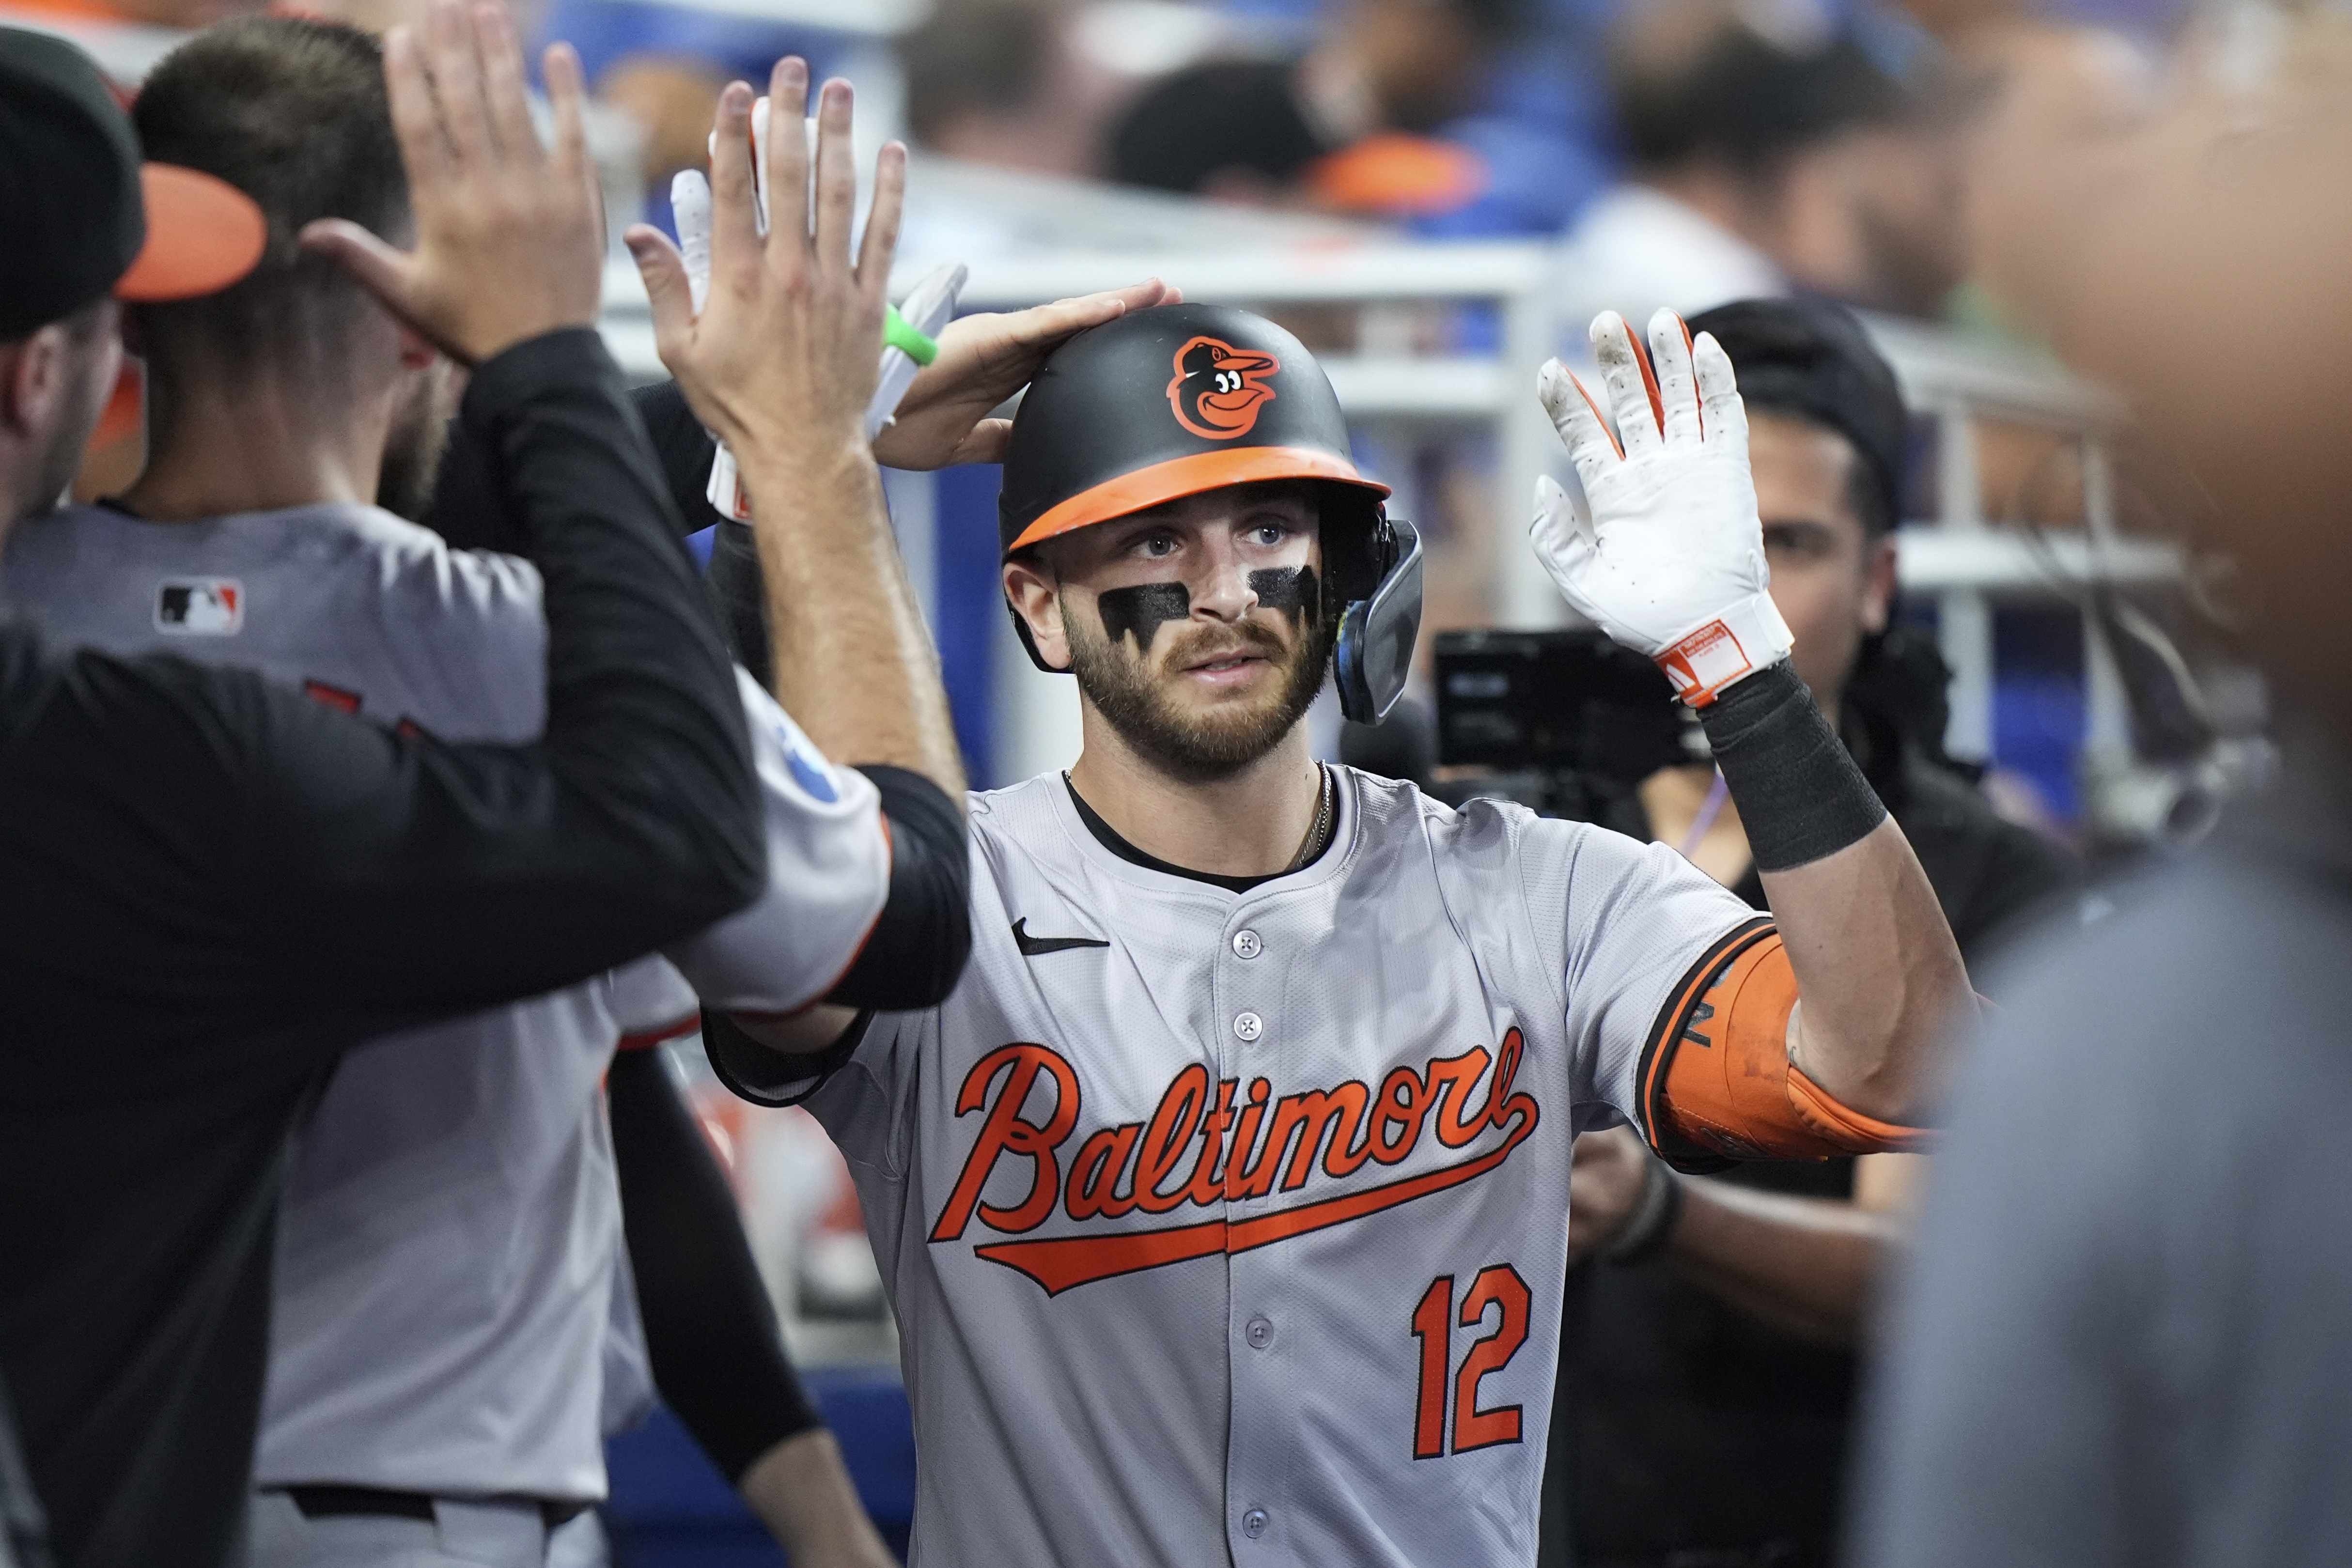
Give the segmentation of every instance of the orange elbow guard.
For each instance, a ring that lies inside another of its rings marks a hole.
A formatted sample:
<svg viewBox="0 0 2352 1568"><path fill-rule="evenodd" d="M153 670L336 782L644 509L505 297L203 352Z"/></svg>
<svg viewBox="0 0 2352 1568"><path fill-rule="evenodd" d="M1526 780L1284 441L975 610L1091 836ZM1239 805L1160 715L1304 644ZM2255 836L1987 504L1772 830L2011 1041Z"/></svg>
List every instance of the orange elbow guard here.
<svg viewBox="0 0 2352 1568"><path fill-rule="evenodd" d="M1799 993L1782 941L1769 920L1759 918L1734 930L1702 956L1668 999L1644 1049L1637 1079L1644 1125L1653 1147L1677 1168L1702 1172L1738 1160L1811 1160L1841 1155L1917 1150L1927 1137L1922 1131L1879 1121L1843 1106L1790 1061L1787 1034Z"/></svg>

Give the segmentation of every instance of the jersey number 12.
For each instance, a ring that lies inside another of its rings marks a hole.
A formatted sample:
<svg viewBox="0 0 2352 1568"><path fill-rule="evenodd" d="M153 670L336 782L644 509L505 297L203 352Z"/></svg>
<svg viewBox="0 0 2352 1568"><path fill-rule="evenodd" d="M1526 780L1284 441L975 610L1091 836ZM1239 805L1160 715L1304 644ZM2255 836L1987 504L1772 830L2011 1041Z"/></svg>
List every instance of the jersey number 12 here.
<svg viewBox="0 0 2352 1568"><path fill-rule="evenodd" d="M1505 1366L1519 1350L1528 1334L1530 1298L1528 1288L1509 1264L1496 1264L1479 1270L1463 1298L1457 1321L1454 1307L1454 1276L1443 1274L1433 1281L1412 1315L1412 1333L1421 1342L1412 1456L1419 1460L1522 1440L1522 1406L1514 1404L1483 1410L1478 1405L1479 1385L1484 1376ZM1482 1326L1491 1308L1499 1311L1495 1329L1473 1341L1456 1370L1451 1364L1452 1328ZM1450 1393L1452 1417L1450 1450L1447 1426Z"/></svg>

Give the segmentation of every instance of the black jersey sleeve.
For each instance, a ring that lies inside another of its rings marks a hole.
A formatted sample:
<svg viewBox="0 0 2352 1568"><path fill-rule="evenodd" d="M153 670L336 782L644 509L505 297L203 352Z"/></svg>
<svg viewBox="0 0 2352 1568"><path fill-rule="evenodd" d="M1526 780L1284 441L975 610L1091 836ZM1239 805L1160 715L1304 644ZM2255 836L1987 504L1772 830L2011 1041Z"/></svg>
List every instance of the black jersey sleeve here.
<svg viewBox="0 0 2352 1568"><path fill-rule="evenodd" d="M695 533L723 521L721 514L708 502L708 486L716 452L716 442L698 422L674 380L633 388L630 396L647 431L685 532Z"/></svg>
<svg viewBox="0 0 2352 1568"><path fill-rule="evenodd" d="M456 548L528 553L527 531L514 497L499 486L496 455L478 424L461 416L451 422L425 522ZM722 520L706 497L717 444L698 421L674 381L666 381L629 389L625 394L651 445L663 486L670 499L669 520L680 536L698 532Z"/></svg>
<svg viewBox="0 0 2352 1568"><path fill-rule="evenodd" d="M840 1005L866 1009L912 1010L944 1002L959 977L971 951L969 836L964 814L940 787L921 775L896 767L869 765L857 768L877 787L891 836L891 873L887 904L852 966L824 999Z"/></svg>

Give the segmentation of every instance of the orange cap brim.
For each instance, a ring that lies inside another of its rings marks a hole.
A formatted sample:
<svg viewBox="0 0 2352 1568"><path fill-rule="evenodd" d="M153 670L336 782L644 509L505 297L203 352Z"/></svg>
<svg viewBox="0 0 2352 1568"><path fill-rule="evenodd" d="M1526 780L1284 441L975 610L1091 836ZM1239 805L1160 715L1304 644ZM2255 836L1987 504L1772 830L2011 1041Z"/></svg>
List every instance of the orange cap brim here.
<svg viewBox="0 0 2352 1568"><path fill-rule="evenodd" d="M149 162L141 169L147 229L145 243L113 290L117 298L132 302L157 302L201 297L226 288L249 273L263 254L268 226L257 204L226 182L194 170Z"/></svg>
<svg viewBox="0 0 2352 1568"><path fill-rule="evenodd" d="M1066 499L1037 517L1008 548L1014 551L1068 532L1204 492L1246 483L1286 479L1328 480L1348 484L1386 497L1390 487L1363 478L1351 465L1330 454L1300 447L1249 447L1198 454L1158 463L1104 482Z"/></svg>

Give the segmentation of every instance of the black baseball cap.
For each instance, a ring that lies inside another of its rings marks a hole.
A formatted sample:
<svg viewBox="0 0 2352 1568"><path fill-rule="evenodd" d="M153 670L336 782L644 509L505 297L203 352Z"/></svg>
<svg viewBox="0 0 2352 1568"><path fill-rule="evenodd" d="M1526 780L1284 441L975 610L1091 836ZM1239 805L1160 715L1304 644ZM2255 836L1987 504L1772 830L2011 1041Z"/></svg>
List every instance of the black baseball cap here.
<svg viewBox="0 0 2352 1568"><path fill-rule="evenodd" d="M135 131L94 62L77 47L47 33L0 26L0 341L13 340L111 293L129 301L156 301L199 297L226 287L248 273L261 256L268 227L257 204L231 184L197 171L142 162Z"/></svg>
<svg viewBox="0 0 2352 1568"><path fill-rule="evenodd" d="M1732 361L1742 399L1751 411L1786 413L1836 432L1847 440L1885 497L1885 518L1900 517L1900 489L1910 423L1895 375L1851 311L1826 300L1800 298L1739 300L1692 316L1686 323L1691 333L1711 332Z"/></svg>

